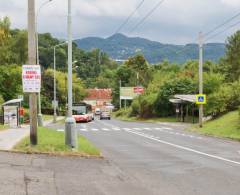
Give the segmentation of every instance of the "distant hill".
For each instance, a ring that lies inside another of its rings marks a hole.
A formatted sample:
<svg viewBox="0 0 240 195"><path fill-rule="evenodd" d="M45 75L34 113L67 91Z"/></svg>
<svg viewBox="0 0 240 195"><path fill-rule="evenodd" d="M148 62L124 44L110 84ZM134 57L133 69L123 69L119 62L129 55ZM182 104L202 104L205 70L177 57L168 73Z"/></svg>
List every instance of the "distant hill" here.
<svg viewBox="0 0 240 195"><path fill-rule="evenodd" d="M80 48L86 50L90 50L94 48L98 48L105 52L113 59L118 59L123 60L138 53L144 54L145 58L151 63L157 63L166 59L172 62L179 63L183 63L187 60L194 59L198 59L198 45L196 44L179 45L167 44L163 44L155 41L151 41L147 39L136 37L128 37L122 34L116 34L112 36L105 39L97 37L91 37L80 39L75 41ZM204 48L204 59L207 60L218 61L220 57L224 56L225 52L225 44L221 43L207 43Z"/></svg>

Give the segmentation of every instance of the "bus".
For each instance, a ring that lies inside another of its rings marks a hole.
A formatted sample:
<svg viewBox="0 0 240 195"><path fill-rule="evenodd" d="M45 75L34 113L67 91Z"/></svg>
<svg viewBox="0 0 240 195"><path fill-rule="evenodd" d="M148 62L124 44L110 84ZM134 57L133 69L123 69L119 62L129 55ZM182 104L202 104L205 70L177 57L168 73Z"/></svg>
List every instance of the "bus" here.
<svg viewBox="0 0 240 195"><path fill-rule="evenodd" d="M73 109L72 107L73 114L74 120L75 118L76 123L81 122L92 122L90 121L94 120L94 116L92 110L92 106L84 102L79 102L81 103L73 103Z"/></svg>

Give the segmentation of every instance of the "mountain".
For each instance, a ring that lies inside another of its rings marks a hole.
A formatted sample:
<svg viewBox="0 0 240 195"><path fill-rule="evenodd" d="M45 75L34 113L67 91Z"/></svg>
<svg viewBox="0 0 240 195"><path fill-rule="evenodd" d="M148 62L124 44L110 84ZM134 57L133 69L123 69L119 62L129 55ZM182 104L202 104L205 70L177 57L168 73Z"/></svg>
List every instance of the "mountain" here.
<svg viewBox="0 0 240 195"><path fill-rule="evenodd" d="M95 48L98 48L107 53L112 59L116 59L123 60L138 53L144 54L145 58L151 63L157 63L162 61L166 59L171 62L174 62L179 64L191 59L198 59L198 54L199 52L197 44L178 45L170 44L165 44L138 37L128 37L122 34L115 34L105 39L97 37L91 37L80 39L75 41L79 48L86 50L91 50ZM225 44L221 43L209 43L204 45L204 59L207 60L218 61L225 53Z"/></svg>

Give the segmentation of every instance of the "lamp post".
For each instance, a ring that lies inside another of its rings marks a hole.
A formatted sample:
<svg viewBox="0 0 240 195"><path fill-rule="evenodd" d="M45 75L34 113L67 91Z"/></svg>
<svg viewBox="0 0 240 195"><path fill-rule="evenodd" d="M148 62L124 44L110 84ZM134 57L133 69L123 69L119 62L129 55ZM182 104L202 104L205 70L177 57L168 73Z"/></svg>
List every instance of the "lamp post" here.
<svg viewBox="0 0 240 195"><path fill-rule="evenodd" d="M36 32L36 53L37 61L37 65L39 65L39 49L38 34L38 17L42 8L46 5L52 1L53 0L48 0L42 4L39 8L36 14L35 22ZM38 126L43 126L43 120L41 110L41 95L39 91L38 98Z"/></svg>
<svg viewBox="0 0 240 195"><path fill-rule="evenodd" d="M57 111L56 98L56 48L67 43L68 42L63 42L65 43L58 44L54 46L54 97L53 106L54 110L53 121L55 124L57 120L57 114L56 109Z"/></svg>
<svg viewBox="0 0 240 195"><path fill-rule="evenodd" d="M77 138L77 132L75 129L76 122L72 115L72 20L71 11L72 1L70 0L68 0L68 114L67 118L65 122L65 143L71 147L76 149L78 147Z"/></svg>

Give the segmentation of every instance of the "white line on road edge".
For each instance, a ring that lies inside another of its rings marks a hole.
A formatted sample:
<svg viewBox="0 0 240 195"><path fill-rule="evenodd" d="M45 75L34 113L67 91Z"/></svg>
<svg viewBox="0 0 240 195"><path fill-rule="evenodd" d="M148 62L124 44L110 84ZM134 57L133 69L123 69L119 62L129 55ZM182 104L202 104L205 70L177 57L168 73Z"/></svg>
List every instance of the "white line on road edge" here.
<svg viewBox="0 0 240 195"><path fill-rule="evenodd" d="M182 149L188 151L198 154L212 158L227 162L235 164L240 165L240 162L235 161L231 160L221 157L209 154L199 151L186 147L175 144L161 140L155 137L137 132L131 131L132 130L127 130L127 132L138 135L143 137L148 138L161 143L164 144L172 146L176 148Z"/></svg>

